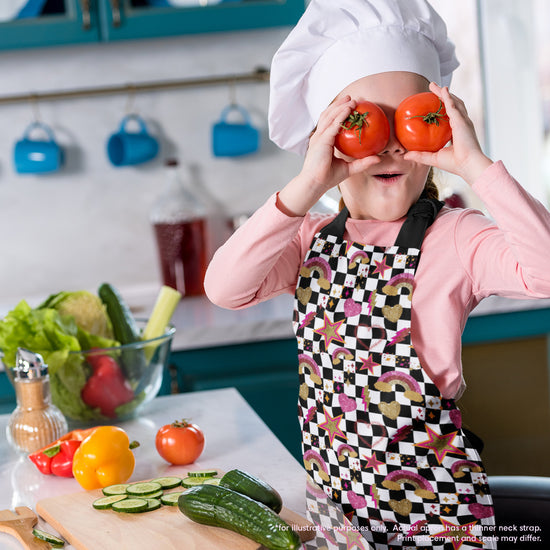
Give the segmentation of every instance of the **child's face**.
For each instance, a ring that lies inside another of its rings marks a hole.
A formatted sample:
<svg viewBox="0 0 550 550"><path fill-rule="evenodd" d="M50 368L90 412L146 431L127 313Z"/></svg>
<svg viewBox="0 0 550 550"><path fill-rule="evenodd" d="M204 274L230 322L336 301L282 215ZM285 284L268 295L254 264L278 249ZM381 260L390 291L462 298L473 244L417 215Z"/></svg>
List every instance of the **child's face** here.
<svg viewBox="0 0 550 550"><path fill-rule="evenodd" d="M386 221L396 220L404 216L410 207L419 197L424 187L429 170L428 166L405 160L403 156L406 150L395 138L393 119L395 111L400 102L408 96L418 93L428 91L428 81L422 76L408 72L388 72L365 77L356 81L344 89L338 96L349 95L356 101L368 100L377 104L384 110L390 124L390 139L385 149L378 155L382 161L362 172L354 175L340 184L341 193L352 218L361 219L376 219ZM341 153L335 150L335 155L346 159Z"/></svg>

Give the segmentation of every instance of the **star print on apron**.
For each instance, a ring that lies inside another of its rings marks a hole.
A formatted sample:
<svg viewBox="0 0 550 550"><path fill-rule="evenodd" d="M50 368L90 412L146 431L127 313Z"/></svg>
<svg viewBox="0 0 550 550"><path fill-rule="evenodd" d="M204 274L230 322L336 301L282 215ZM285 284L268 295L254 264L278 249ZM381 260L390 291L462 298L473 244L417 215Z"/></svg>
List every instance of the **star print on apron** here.
<svg viewBox="0 0 550 550"><path fill-rule="evenodd" d="M497 548L493 538L482 526L494 526L494 516L487 478L479 454L462 431L460 412L452 399L445 399L421 365L411 341L411 311L414 280L425 232L437 215L443 203L421 198L410 210L393 247L382 247L349 242L343 239L348 212L346 208L314 237L300 272L295 295L294 327L298 343L300 384L299 409L304 464L314 479L377 550L390 547L458 550Z"/></svg>

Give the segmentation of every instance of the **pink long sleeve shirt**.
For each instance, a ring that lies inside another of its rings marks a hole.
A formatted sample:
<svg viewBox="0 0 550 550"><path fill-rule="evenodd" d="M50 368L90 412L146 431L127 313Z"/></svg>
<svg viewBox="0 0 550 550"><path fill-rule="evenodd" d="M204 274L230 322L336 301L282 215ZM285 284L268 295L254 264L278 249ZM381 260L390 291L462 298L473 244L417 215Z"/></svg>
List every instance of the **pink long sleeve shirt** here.
<svg viewBox="0 0 550 550"><path fill-rule="evenodd" d="M426 232L415 280L412 314L412 341L424 368L446 398L459 398L464 388L461 359L461 336L469 314L483 298L493 295L515 298L550 298L550 213L511 177L500 161L490 166L474 184L473 189L487 207L492 220L477 210L443 208L433 224ZM300 268L315 234L333 218L334 214L309 213L303 217L289 217L279 210L274 194L216 253L209 266L205 280L206 293L212 302L224 308L238 309L253 305L283 293L294 293ZM390 221L347 219L345 239L370 245L392 246L404 220Z"/></svg>

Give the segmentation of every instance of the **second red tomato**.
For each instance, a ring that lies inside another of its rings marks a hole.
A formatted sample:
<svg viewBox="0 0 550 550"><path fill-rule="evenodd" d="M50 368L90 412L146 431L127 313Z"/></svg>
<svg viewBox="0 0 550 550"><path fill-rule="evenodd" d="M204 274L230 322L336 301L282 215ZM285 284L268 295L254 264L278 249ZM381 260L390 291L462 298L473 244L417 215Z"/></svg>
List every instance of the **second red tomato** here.
<svg viewBox="0 0 550 550"><path fill-rule="evenodd" d="M424 92L407 97L402 101L396 110L394 117L396 139L408 150L435 152L445 146L452 136L449 120L442 102L433 92Z"/></svg>
<svg viewBox="0 0 550 550"><path fill-rule="evenodd" d="M388 120L384 112L379 106L371 102L366 101L358 103L355 109L344 122L340 130L335 139L335 147L344 154L353 158L362 158L380 153L384 148L388 142L390 134L390 128Z"/></svg>
<svg viewBox="0 0 550 550"><path fill-rule="evenodd" d="M204 448L205 440L204 435L199 426L183 420L164 426L158 430L155 441L156 448L160 456L169 463L176 465L192 464L201 454Z"/></svg>

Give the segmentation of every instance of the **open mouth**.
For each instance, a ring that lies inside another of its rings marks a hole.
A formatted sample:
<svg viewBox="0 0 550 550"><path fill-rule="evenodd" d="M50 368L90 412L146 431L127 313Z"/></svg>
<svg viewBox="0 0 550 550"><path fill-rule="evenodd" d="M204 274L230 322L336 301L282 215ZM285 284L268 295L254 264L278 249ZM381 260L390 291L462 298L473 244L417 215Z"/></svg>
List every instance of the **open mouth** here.
<svg viewBox="0 0 550 550"><path fill-rule="evenodd" d="M403 174L399 173L382 173L380 174L376 174L374 177L386 183L393 183L397 181L401 178Z"/></svg>

